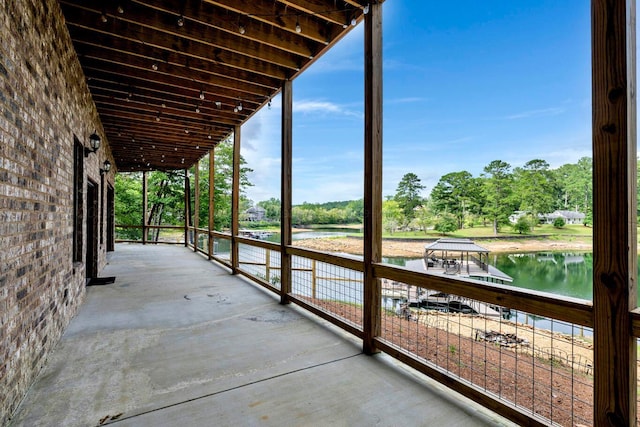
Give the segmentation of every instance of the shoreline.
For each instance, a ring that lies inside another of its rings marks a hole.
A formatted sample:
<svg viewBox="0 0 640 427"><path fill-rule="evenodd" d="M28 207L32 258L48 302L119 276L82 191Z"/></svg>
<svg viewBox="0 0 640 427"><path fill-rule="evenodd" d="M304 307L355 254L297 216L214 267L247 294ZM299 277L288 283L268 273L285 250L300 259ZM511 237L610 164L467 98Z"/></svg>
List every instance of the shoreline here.
<svg viewBox="0 0 640 427"><path fill-rule="evenodd" d="M561 251L584 252L592 252L592 245L591 238L564 240L540 239L507 240L501 241L483 241L478 244L494 253L521 252ZM356 255L363 255L363 240L344 237L318 238L298 240L294 242L295 246L326 252L346 253ZM422 256L426 242L421 241L409 242L404 241L382 240L382 255L388 257L403 257L418 258Z"/></svg>

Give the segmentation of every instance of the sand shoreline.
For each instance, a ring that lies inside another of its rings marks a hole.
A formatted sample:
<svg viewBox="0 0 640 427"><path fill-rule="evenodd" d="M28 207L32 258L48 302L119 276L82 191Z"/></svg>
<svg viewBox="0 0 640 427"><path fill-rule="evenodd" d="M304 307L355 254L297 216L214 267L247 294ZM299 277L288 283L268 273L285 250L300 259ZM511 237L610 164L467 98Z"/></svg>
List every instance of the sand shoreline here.
<svg viewBox="0 0 640 427"><path fill-rule="evenodd" d="M583 252L588 252L592 250L592 244L590 240L585 238L564 241L560 240L542 239L501 240L477 242L480 246L484 247L493 253L518 252L560 251ZM363 240L344 237L338 238L319 238L298 240L294 242L295 246L327 252L347 253L357 255L363 255ZM383 240L383 256L398 257L418 257L422 256L427 241L405 241Z"/></svg>

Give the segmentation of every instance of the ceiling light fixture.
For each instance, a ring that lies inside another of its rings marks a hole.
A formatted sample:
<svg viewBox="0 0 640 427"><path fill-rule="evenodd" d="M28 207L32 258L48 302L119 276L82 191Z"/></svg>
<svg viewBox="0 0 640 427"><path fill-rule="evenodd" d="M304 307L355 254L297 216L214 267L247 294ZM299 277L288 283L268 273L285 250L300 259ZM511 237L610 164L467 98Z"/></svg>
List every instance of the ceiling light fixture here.
<svg viewBox="0 0 640 427"><path fill-rule="evenodd" d="M242 111L243 107L242 108L242 104L243 103L239 102L237 107L238 111Z"/></svg>
<svg viewBox="0 0 640 427"><path fill-rule="evenodd" d="M220 109L222 104L221 103L220 101L216 101L215 104L218 109Z"/></svg>
<svg viewBox="0 0 640 427"><path fill-rule="evenodd" d="M299 18L297 16L296 18L296 22L295 29L296 33L301 33L302 31L302 29L299 22Z"/></svg>
<svg viewBox="0 0 640 427"><path fill-rule="evenodd" d="M177 20L177 24L179 27L183 27L184 25L184 17L181 15L180 15Z"/></svg>
<svg viewBox="0 0 640 427"><path fill-rule="evenodd" d="M119 14L123 14L124 12L124 10L122 6L120 5L117 6L117 11Z"/></svg>
<svg viewBox="0 0 640 427"><path fill-rule="evenodd" d="M364 6L363 11L364 14L368 14L369 12L369 4L368 4Z"/></svg>
<svg viewBox="0 0 640 427"><path fill-rule="evenodd" d="M239 33L242 35L244 35L246 31L246 29L244 25L240 24L238 28Z"/></svg>
<svg viewBox="0 0 640 427"><path fill-rule="evenodd" d="M152 69L155 71L159 70L158 69L158 65L155 63L152 64Z"/></svg>
<svg viewBox="0 0 640 427"><path fill-rule="evenodd" d="M108 20L107 16L103 11L100 18L102 23L106 23Z"/></svg>
<svg viewBox="0 0 640 427"><path fill-rule="evenodd" d="M205 99L205 94L203 90L201 90L199 96L200 99L203 100Z"/></svg>

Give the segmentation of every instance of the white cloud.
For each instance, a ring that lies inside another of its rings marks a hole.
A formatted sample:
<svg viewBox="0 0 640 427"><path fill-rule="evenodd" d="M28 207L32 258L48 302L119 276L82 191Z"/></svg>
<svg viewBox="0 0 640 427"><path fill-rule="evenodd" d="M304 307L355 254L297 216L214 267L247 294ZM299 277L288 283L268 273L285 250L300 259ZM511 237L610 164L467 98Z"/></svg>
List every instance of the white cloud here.
<svg viewBox="0 0 640 427"><path fill-rule="evenodd" d="M553 116L561 114L565 112L565 109L556 107L549 107L551 108L540 109L527 111L506 116L503 118L510 120L522 119L534 117L538 117Z"/></svg>
<svg viewBox="0 0 640 427"><path fill-rule="evenodd" d="M361 118L363 117L363 113L355 110L348 109L338 104L326 101L308 100L304 100L300 101L293 102L293 113L312 114L322 114L326 115L331 114L356 117Z"/></svg>

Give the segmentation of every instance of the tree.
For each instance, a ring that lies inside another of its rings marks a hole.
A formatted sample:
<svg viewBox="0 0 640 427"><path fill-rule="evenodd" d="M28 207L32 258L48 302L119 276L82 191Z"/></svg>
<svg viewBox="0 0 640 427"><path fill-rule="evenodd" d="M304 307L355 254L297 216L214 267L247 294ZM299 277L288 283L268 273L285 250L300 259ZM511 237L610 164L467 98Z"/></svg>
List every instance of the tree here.
<svg viewBox="0 0 640 427"><path fill-rule="evenodd" d="M553 197L555 185L553 175L549 169L549 165L545 160L539 159L535 159L528 162L521 168L516 168L515 173L515 183L516 193L518 197L520 210L530 212L532 219L531 225L535 227L537 223L538 214L551 212L553 207L554 197Z"/></svg>
<svg viewBox="0 0 640 427"><path fill-rule="evenodd" d="M231 223L231 200L233 169L233 140L228 138L215 147L215 163L214 206L214 229L219 231L230 227ZM245 188L252 185L248 179L248 174L253 170L246 166L246 162L242 156L240 158L240 192L242 197ZM208 175L208 162L205 170Z"/></svg>
<svg viewBox="0 0 640 427"><path fill-rule="evenodd" d="M587 217L591 217L592 207L592 169L593 169L591 157L581 157L576 164L567 164L562 166L556 170L556 178L560 183L562 190L562 205L564 209L574 209L582 211Z"/></svg>
<svg viewBox="0 0 640 427"><path fill-rule="evenodd" d="M559 217L555 219L554 218L553 225L556 228L563 228L565 225L565 220L562 218Z"/></svg>
<svg viewBox="0 0 640 427"><path fill-rule="evenodd" d="M437 221L434 227L435 230L443 234L449 233L453 232L457 230L457 220L455 216L446 212L445 214L441 215Z"/></svg>
<svg viewBox="0 0 640 427"><path fill-rule="evenodd" d="M257 205L265 209L265 218L270 221L279 222L281 213L281 204L280 200L272 197L268 200L258 202Z"/></svg>
<svg viewBox="0 0 640 427"><path fill-rule="evenodd" d="M422 204L422 199L419 193L426 188L421 182L417 175L413 173L407 173L402 178L397 187L394 199L402 210L403 210L405 218L410 221L414 216L414 209Z"/></svg>
<svg viewBox="0 0 640 427"><path fill-rule="evenodd" d="M484 212L493 223L493 227L494 235L497 235L500 224L506 222L509 215L513 210L511 201L513 177L510 171L511 165L501 160L493 160L489 165L485 166L483 176L485 178L483 182L483 192L485 199Z"/></svg>
<svg viewBox="0 0 640 427"><path fill-rule="evenodd" d="M429 227L435 225L436 216L433 209L430 201L426 200L423 205L415 209L415 217L411 224L414 224L420 229L426 233L428 228Z"/></svg>
<svg viewBox="0 0 640 427"><path fill-rule="evenodd" d="M394 200L387 200L383 202L382 209L382 218L383 228L392 234L396 231L402 222L403 218L403 211L398 202Z"/></svg>
<svg viewBox="0 0 640 427"><path fill-rule="evenodd" d="M477 212L481 192L479 182L467 171L448 173L441 177L439 181L433 189L430 197L435 210L440 213L448 212L454 215L457 220L457 228L463 228L465 218L469 212Z"/></svg>
<svg viewBox="0 0 640 427"><path fill-rule="evenodd" d="M520 234L525 234L530 232L531 230L531 225L529 221L530 220L527 220L526 216L520 216L517 221L513 226L514 230Z"/></svg>

